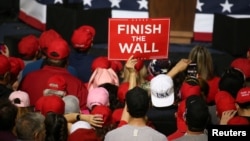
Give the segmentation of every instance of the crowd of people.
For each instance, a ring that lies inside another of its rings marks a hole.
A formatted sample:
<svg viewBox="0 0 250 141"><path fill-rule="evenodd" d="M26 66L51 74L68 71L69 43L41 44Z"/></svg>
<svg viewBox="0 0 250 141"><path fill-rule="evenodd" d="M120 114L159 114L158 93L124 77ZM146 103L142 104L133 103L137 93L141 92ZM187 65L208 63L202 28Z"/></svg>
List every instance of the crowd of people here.
<svg viewBox="0 0 250 141"><path fill-rule="evenodd" d="M57 31L50 29L42 32L40 36L31 35L23 36L17 47L19 56L10 56L7 45L3 46L0 56L0 141L126 141L136 141L140 140L147 141L178 141L195 140L208 141L207 129L208 125L250 125L250 49L246 52L246 56L234 59L221 75L215 75L213 59L208 49L203 46L194 46L187 57L174 62L167 58L147 60L142 60L131 55L126 61L116 60L109 60L107 56L94 56L89 53L95 37L95 29L88 25L83 25L74 30L69 44Z"/></svg>

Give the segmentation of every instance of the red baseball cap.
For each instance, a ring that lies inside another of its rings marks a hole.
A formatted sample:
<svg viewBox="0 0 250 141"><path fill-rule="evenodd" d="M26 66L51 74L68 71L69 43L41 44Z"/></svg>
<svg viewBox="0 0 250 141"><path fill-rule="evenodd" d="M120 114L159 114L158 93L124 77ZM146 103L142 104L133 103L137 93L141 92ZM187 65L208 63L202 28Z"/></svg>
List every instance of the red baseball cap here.
<svg viewBox="0 0 250 141"><path fill-rule="evenodd" d="M121 61L117 60L110 60L111 67L110 65L110 67L117 73L121 71L122 71L123 67L123 65Z"/></svg>
<svg viewBox="0 0 250 141"><path fill-rule="evenodd" d="M107 69L110 68L111 64L107 57L105 56L100 56L96 58L95 58L92 63L91 65L91 69L93 73L94 72L96 68L103 68Z"/></svg>
<svg viewBox="0 0 250 141"><path fill-rule="evenodd" d="M181 96L181 98L182 100L187 98L188 97L192 95L200 95L201 91L201 89L199 85L194 85L196 86L191 85L186 82L183 82L180 90Z"/></svg>
<svg viewBox="0 0 250 141"><path fill-rule="evenodd" d="M63 100L59 96L53 95L47 95L49 96L44 96L40 98L44 98L40 103L41 105L42 106L37 108L41 108L40 112L44 115L45 115L49 112L53 112L59 114L64 114L65 108L65 104Z"/></svg>
<svg viewBox="0 0 250 141"><path fill-rule="evenodd" d="M68 140L69 141L99 141L101 140L97 137L96 132L94 129L86 129L80 128L78 129L72 133L70 135L69 133Z"/></svg>
<svg viewBox="0 0 250 141"><path fill-rule="evenodd" d="M12 75L16 78L17 78L19 73L23 70L25 65L24 66L24 61L21 59L17 57L9 57L9 61L11 66L11 70L10 71Z"/></svg>
<svg viewBox="0 0 250 141"><path fill-rule="evenodd" d="M122 83L118 86L118 88L117 95L118 99L121 103L125 103L125 100L126 94L129 88L129 82L124 82Z"/></svg>
<svg viewBox="0 0 250 141"><path fill-rule="evenodd" d="M91 110L91 114L99 114L103 116L103 120L104 124L102 125L107 125L111 123L111 117L112 113L111 109L107 106L103 105L97 105Z"/></svg>
<svg viewBox="0 0 250 141"><path fill-rule="evenodd" d="M238 92L236 98L236 102L239 103L243 104L244 103L250 102L250 87L243 87L245 88L241 88Z"/></svg>
<svg viewBox="0 0 250 141"><path fill-rule="evenodd" d="M250 124L247 118L245 117L240 116L236 116L232 118L228 121L227 125L249 125Z"/></svg>
<svg viewBox="0 0 250 141"><path fill-rule="evenodd" d="M47 52L48 59L49 58L57 60L63 59L69 56L70 51L69 47L67 43L64 39L60 38L54 40L49 44Z"/></svg>
<svg viewBox="0 0 250 141"><path fill-rule="evenodd" d="M49 45L54 39L61 38L61 35L54 30L53 29L49 29L49 30L42 32L39 38L39 43L42 50L47 50L47 49Z"/></svg>
<svg viewBox="0 0 250 141"><path fill-rule="evenodd" d="M43 103L44 103L46 97L44 96L40 97L35 103L35 111L37 112L41 112Z"/></svg>
<svg viewBox="0 0 250 141"><path fill-rule="evenodd" d="M246 78L250 78L250 59L244 58L238 58L234 60L233 60L231 64L231 67L238 69L244 74Z"/></svg>
<svg viewBox="0 0 250 141"><path fill-rule="evenodd" d="M0 75L4 75L6 72L10 72L11 68L11 65L8 58L5 56L0 54L0 63L1 61L0 66Z"/></svg>
<svg viewBox="0 0 250 141"><path fill-rule="evenodd" d="M54 94L60 96L65 96L66 94L66 89L67 85L66 81L62 75L55 75L51 76L48 80L47 84L47 88L44 90L44 94L47 95Z"/></svg>
<svg viewBox="0 0 250 141"><path fill-rule="evenodd" d="M95 30L92 26L86 25L84 25L78 28L79 29L74 30L73 34L71 38L71 42L72 42L74 48L80 48L84 50L87 50L90 46L91 48L91 45L93 41L95 34Z"/></svg>
<svg viewBox="0 0 250 141"><path fill-rule="evenodd" d="M236 110L235 101L235 100L231 95L231 94L225 91L220 91L215 95L215 99L216 109L219 117L221 117L222 113L225 111L232 110Z"/></svg>
<svg viewBox="0 0 250 141"><path fill-rule="evenodd" d="M144 61L140 59L137 59L137 63L134 65L136 66L134 66L138 73L141 69L142 69L144 65Z"/></svg>
<svg viewBox="0 0 250 141"><path fill-rule="evenodd" d="M38 38L34 35L28 35L24 37L20 40L20 41L18 45L18 50L19 54L23 55L25 57L33 57L35 56L37 51L39 51L40 48Z"/></svg>
<svg viewBox="0 0 250 141"><path fill-rule="evenodd" d="M112 116L112 123L119 123L121 119L123 111L123 108L118 108L117 110L116 108L113 112L111 118Z"/></svg>

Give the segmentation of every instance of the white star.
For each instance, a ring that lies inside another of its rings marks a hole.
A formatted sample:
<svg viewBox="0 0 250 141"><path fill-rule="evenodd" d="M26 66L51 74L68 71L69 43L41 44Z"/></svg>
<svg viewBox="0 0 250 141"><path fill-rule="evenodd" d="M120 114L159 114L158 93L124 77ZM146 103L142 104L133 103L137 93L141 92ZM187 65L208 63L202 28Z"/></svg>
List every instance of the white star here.
<svg viewBox="0 0 250 141"><path fill-rule="evenodd" d="M198 0L197 2L196 9L200 11L201 13L202 11L202 6L205 4L203 3Z"/></svg>
<svg viewBox="0 0 250 141"><path fill-rule="evenodd" d="M109 0L111 3L111 8L118 7L116 8L120 8L120 7L119 3L123 0Z"/></svg>
<svg viewBox="0 0 250 141"><path fill-rule="evenodd" d="M63 1L61 0L54 0L54 4L58 3L63 4Z"/></svg>
<svg viewBox="0 0 250 141"><path fill-rule="evenodd" d="M83 5L87 5L91 7L92 6L91 2L93 1L91 0L83 0Z"/></svg>
<svg viewBox="0 0 250 141"><path fill-rule="evenodd" d="M222 12L224 12L229 11L227 12L231 13L231 6L232 8L233 4L231 4L227 1L229 0L226 0L224 4L221 3L220 5L223 7Z"/></svg>
<svg viewBox="0 0 250 141"><path fill-rule="evenodd" d="M139 9L144 9L142 8L148 9L148 1L146 0L138 0L137 3L139 3Z"/></svg>

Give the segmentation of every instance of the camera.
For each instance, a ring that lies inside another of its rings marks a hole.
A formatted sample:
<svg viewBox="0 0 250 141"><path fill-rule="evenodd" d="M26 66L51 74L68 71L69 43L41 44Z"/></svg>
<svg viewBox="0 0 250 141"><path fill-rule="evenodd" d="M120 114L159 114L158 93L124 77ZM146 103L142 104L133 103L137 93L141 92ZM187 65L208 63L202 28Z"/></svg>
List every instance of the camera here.
<svg viewBox="0 0 250 141"><path fill-rule="evenodd" d="M193 77L197 77L197 64L195 63L190 63L187 68L187 76Z"/></svg>

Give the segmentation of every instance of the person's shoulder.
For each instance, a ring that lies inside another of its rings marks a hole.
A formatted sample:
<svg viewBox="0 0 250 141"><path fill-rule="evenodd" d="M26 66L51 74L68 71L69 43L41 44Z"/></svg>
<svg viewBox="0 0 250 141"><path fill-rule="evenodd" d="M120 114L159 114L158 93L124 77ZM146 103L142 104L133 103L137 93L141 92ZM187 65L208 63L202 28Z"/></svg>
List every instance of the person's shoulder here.
<svg viewBox="0 0 250 141"><path fill-rule="evenodd" d="M41 70L42 69L34 69L32 70L31 70L28 72L23 76L23 80L27 79L28 78L33 78L35 75L35 77L40 76L37 74L40 74Z"/></svg>
<svg viewBox="0 0 250 141"><path fill-rule="evenodd" d="M112 136L116 136L117 134L118 133L123 131L125 126L127 125L125 125L114 129L110 131L106 134L106 137Z"/></svg>
<svg viewBox="0 0 250 141"><path fill-rule="evenodd" d="M156 130L152 128L152 133L154 133L154 138L160 141L167 141L167 137L163 134Z"/></svg>
<svg viewBox="0 0 250 141"><path fill-rule="evenodd" d="M38 59L40 60L37 60L33 62L31 62L25 65L24 70L23 68L23 73L27 73L34 70L40 69L43 61L43 59Z"/></svg>
<svg viewBox="0 0 250 141"><path fill-rule="evenodd" d="M188 137L184 135L182 136L181 136L177 138L172 140L173 141L189 141L190 140L189 137Z"/></svg>
<svg viewBox="0 0 250 141"><path fill-rule="evenodd" d="M27 63L25 67L30 67L39 66L40 67L41 66L43 61L45 60L43 59L38 59L40 60L36 60L29 63Z"/></svg>
<svg viewBox="0 0 250 141"><path fill-rule="evenodd" d="M148 127L152 129L152 132L155 132L153 133L159 136L161 136L165 138L167 137L162 133L157 130L150 127Z"/></svg>
<svg viewBox="0 0 250 141"><path fill-rule="evenodd" d="M166 136L162 133L155 129L149 126L145 126L146 129L147 127L147 132L150 133L152 133L150 134L154 136L166 138Z"/></svg>
<svg viewBox="0 0 250 141"><path fill-rule="evenodd" d="M194 141L192 140L206 141L208 140L208 138L207 134L200 134L198 135L184 135L180 137L173 140L171 141Z"/></svg>

